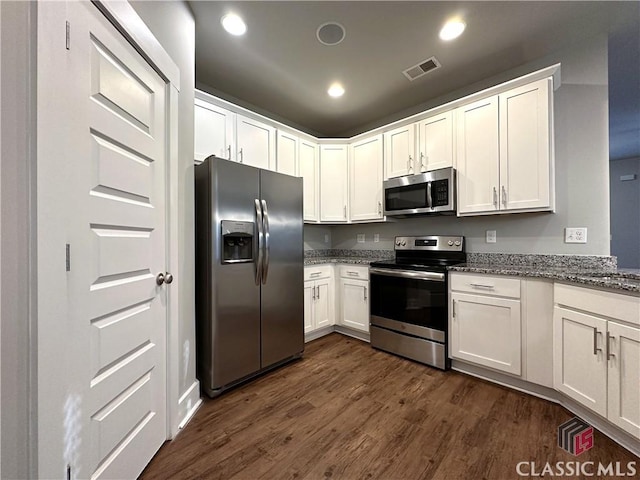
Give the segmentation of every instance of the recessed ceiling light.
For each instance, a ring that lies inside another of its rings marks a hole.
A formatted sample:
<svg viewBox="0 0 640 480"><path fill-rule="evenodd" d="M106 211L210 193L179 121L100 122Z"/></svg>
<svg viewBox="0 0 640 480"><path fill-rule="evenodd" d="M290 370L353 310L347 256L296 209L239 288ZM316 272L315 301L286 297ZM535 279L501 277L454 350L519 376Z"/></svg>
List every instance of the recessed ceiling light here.
<svg viewBox="0 0 640 480"><path fill-rule="evenodd" d="M439 35L441 39L446 41L455 39L462 34L466 27L466 24L462 21L458 19L449 21L444 25L440 31Z"/></svg>
<svg viewBox="0 0 640 480"><path fill-rule="evenodd" d="M240 36L244 34L247 29L246 25L241 17L235 14L228 14L223 16L221 20L222 25L227 32L235 36Z"/></svg>
<svg viewBox="0 0 640 480"><path fill-rule="evenodd" d="M345 92L345 91L341 84L337 83L333 83L329 88L327 92L331 97L341 97Z"/></svg>

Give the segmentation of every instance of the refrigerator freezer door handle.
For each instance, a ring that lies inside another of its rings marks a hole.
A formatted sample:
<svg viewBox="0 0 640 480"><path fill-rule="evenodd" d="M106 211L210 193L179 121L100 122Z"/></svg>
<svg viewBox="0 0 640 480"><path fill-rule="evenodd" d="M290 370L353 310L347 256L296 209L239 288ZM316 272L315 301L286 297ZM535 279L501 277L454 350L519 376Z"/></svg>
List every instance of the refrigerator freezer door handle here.
<svg viewBox="0 0 640 480"><path fill-rule="evenodd" d="M269 266L270 240L269 217L267 205L266 201L262 200L263 221L264 229L264 252L262 272L262 283L266 284L268 274Z"/></svg>
<svg viewBox="0 0 640 480"><path fill-rule="evenodd" d="M261 281L262 274L263 254L263 244L264 238L262 216L263 218L260 202L257 198L256 200L255 198L256 222L258 233L257 259L255 263L256 265L256 274L255 281L256 285L260 285Z"/></svg>

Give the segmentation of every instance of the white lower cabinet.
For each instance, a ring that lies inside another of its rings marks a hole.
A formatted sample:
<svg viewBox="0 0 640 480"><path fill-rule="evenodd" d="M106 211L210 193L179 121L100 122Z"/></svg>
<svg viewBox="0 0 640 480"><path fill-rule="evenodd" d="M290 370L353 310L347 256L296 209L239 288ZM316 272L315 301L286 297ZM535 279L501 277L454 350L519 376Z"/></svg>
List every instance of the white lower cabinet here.
<svg viewBox="0 0 640 480"><path fill-rule="evenodd" d="M368 280L361 280L345 278L340 278L339 282L340 288L340 323L345 326L366 332L369 332L369 301L368 297L369 291L369 284Z"/></svg>
<svg viewBox="0 0 640 480"><path fill-rule="evenodd" d="M516 299L508 299L484 295L452 292L451 343L450 356L512 374L521 375L521 326L520 301Z"/></svg>
<svg viewBox="0 0 640 480"><path fill-rule="evenodd" d="M635 437L640 439L640 297L605 292L569 285L557 284L554 289L555 306L554 311L554 388L595 412Z"/></svg>
<svg viewBox="0 0 640 480"><path fill-rule="evenodd" d="M305 267L304 272L304 317L305 333L309 333L321 328L335 324L335 285L333 273L333 267L330 265L320 265L322 266Z"/></svg>

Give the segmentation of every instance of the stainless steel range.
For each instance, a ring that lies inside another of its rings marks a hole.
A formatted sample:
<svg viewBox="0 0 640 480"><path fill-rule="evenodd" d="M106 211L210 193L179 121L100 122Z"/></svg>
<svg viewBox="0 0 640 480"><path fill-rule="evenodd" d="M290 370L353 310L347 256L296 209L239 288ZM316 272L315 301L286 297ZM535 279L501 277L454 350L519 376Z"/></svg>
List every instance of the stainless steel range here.
<svg viewBox="0 0 640 480"><path fill-rule="evenodd" d="M448 339L448 299L447 266L466 262L464 236L412 236L395 238L395 260L377 262L370 264L370 339L373 347L402 356L445 370L450 367L447 345Z"/></svg>

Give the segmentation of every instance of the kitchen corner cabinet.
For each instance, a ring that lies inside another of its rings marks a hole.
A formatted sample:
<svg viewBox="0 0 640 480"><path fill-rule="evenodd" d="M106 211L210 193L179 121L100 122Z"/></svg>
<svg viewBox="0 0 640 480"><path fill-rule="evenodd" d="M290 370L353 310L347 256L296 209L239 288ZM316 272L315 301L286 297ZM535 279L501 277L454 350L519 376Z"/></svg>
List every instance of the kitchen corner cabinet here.
<svg viewBox="0 0 640 480"><path fill-rule="evenodd" d="M305 267L304 272L304 332L308 333L321 328L335 324L335 284L333 274L333 268L330 264L321 266Z"/></svg>
<svg viewBox="0 0 640 480"><path fill-rule="evenodd" d="M334 145L320 145L320 220L324 222L337 223L346 223L348 220L348 147L346 144Z"/></svg>
<svg viewBox="0 0 640 480"><path fill-rule="evenodd" d="M418 157L417 161L419 170L416 173L429 171L437 169L455 166L454 157L454 148L453 111L447 111L447 112L427 118L417 123L418 135Z"/></svg>
<svg viewBox="0 0 640 480"><path fill-rule="evenodd" d="M339 267L340 276L339 281L339 323L344 326L369 333L369 290L368 267L355 266L351 265L344 265Z"/></svg>
<svg viewBox="0 0 640 480"><path fill-rule="evenodd" d="M456 128L458 187L458 215L554 210L553 177L552 86L552 78L547 78L456 108Z"/></svg>
<svg viewBox="0 0 640 480"><path fill-rule="evenodd" d="M640 440L640 297L613 293L570 285L556 284L554 288L554 388L595 412Z"/></svg>
<svg viewBox="0 0 640 480"><path fill-rule="evenodd" d="M521 363L522 352L521 321L520 285L519 279L482 275L470 275L452 274L450 278L450 299L451 303L450 330L450 357L518 376L522 374Z"/></svg>
<svg viewBox="0 0 640 480"><path fill-rule="evenodd" d="M276 150L275 146L276 140L276 128L248 117L236 114L236 160L241 163L260 168L271 170L276 170Z"/></svg>
<svg viewBox="0 0 640 480"><path fill-rule="evenodd" d="M202 161L210 155L214 155L221 158L230 159L234 158L235 150L235 113L218 106L208 103L196 98L194 108L194 157L196 161Z"/></svg>
<svg viewBox="0 0 640 480"><path fill-rule="evenodd" d="M415 144L415 124L412 123L392 130L384 133L384 160L385 164L384 175L384 179L394 178L411 174L416 173L415 156L416 145Z"/></svg>
<svg viewBox="0 0 640 480"><path fill-rule="evenodd" d="M299 143L298 137L283 131L279 130L277 132L276 149L276 156L277 170L278 172L297 177L299 169L298 161L299 149L298 145Z"/></svg>
<svg viewBox="0 0 640 480"><path fill-rule="evenodd" d="M317 222L319 219L319 170L318 145L312 142L300 138L298 155L299 165L299 174L303 179L303 220L309 222Z"/></svg>
<svg viewBox="0 0 640 480"><path fill-rule="evenodd" d="M361 140L350 145L349 164L349 220L354 221L383 219L382 205L383 161L383 137L382 134Z"/></svg>

